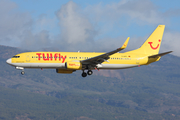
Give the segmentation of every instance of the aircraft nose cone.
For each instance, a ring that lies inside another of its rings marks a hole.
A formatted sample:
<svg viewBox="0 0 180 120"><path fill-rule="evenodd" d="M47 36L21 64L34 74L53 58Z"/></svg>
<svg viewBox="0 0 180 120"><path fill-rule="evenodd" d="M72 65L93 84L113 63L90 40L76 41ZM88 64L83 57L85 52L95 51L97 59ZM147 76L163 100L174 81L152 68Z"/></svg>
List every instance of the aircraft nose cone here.
<svg viewBox="0 0 180 120"><path fill-rule="evenodd" d="M9 58L6 62L7 64L11 64L11 58Z"/></svg>

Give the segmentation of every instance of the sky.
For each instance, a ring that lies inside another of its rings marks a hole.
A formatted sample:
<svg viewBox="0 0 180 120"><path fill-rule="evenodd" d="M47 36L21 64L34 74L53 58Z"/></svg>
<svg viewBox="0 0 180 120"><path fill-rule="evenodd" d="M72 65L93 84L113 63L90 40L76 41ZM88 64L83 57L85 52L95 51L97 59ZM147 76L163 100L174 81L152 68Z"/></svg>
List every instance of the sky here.
<svg viewBox="0 0 180 120"><path fill-rule="evenodd" d="M127 37L131 37L129 43L126 49L131 50L135 49L141 46L151 33L155 30L158 25L162 24L166 25L160 52L173 51L173 55L180 56L180 18L180 1L176 0L101 0L33 0L0 0L0 45L16 47L26 50L35 51L47 50L70 51L74 52L78 51L103 52L107 52L122 46Z"/></svg>

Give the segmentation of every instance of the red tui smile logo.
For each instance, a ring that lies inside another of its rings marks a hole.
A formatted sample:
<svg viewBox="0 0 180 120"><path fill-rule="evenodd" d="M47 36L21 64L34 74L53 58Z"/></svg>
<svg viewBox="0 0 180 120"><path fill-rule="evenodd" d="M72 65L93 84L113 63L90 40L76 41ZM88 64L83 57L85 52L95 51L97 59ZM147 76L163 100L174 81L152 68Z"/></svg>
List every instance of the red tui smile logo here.
<svg viewBox="0 0 180 120"><path fill-rule="evenodd" d="M150 47L154 50L156 50L159 46L159 44L155 47L152 46L153 42L148 42L149 45L150 43ZM158 41L161 42L160 38Z"/></svg>

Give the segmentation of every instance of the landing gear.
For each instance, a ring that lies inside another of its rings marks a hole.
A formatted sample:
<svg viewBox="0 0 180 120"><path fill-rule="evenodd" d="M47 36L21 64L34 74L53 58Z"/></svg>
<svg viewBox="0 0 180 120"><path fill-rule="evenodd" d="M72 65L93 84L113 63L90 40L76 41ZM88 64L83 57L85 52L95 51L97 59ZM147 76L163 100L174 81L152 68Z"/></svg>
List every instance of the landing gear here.
<svg viewBox="0 0 180 120"><path fill-rule="evenodd" d="M83 70L82 77L86 77L87 76L87 72L86 74Z"/></svg>
<svg viewBox="0 0 180 120"><path fill-rule="evenodd" d="M24 75L25 74L24 69L23 67L15 67L16 69L21 70L22 70L21 74Z"/></svg>
<svg viewBox="0 0 180 120"><path fill-rule="evenodd" d="M23 71L20 73L23 75L26 73Z"/></svg>
<svg viewBox="0 0 180 120"><path fill-rule="evenodd" d="M90 75L94 74L93 73L93 71L92 70L88 70L87 74Z"/></svg>
<svg viewBox="0 0 180 120"><path fill-rule="evenodd" d="M88 70L86 74L86 71L85 73L83 69L82 77L86 77L88 75L92 75L93 73L93 71L92 70Z"/></svg>

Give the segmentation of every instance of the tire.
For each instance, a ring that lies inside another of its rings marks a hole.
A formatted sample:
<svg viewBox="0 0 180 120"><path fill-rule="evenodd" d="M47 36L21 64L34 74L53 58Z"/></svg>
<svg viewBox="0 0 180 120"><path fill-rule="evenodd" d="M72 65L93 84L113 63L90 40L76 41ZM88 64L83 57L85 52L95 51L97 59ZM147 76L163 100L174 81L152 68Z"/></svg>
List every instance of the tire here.
<svg viewBox="0 0 180 120"><path fill-rule="evenodd" d="M82 77L86 77L87 75L87 73L83 72L82 75Z"/></svg>
<svg viewBox="0 0 180 120"><path fill-rule="evenodd" d="M26 73L23 71L20 73L23 75Z"/></svg>
<svg viewBox="0 0 180 120"><path fill-rule="evenodd" d="M88 70L87 74L90 75L94 74L93 73L93 71L92 70Z"/></svg>

